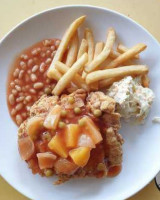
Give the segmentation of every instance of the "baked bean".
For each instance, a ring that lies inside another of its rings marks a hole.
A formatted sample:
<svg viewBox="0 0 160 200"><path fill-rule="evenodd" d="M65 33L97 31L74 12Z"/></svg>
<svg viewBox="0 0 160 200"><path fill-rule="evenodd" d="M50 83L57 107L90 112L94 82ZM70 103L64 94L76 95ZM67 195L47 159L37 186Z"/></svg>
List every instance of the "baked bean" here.
<svg viewBox="0 0 160 200"><path fill-rule="evenodd" d="M16 89L12 89L12 93L15 97L18 93L18 91Z"/></svg>
<svg viewBox="0 0 160 200"><path fill-rule="evenodd" d="M31 67L33 64L33 59L29 59L27 63L28 67Z"/></svg>
<svg viewBox="0 0 160 200"><path fill-rule="evenodd" d="M48 57L51 55L51 51L49 50L48 51L47 49L46 54Z"/></svg>
<svg viewBox="0 0 160 200"><path fill-rule="evenodd" d="M13 108L11 111L11 115L14 116L17 112L17 110Z"/></svg>
<svg viewBox="0 0 160 200"><path fill-rule="evenodd" d="M31 74L31 70L28 70L27 73L30 74Z"/></svg>
<svg viewBox="0 0 160 200"><path fill-rule="evenodd" d="M15 84L14 82L11 82L10 85L12 88L16 85Z"/></svg>
<svg viewBox="0 0 160 200"><path fill-rule="evenodd" d="M28 97L27 95L25 99L27 102L31 101L32 97L28 95Z"/></svg>
<svg viewBox="0 0 160 200"><path fill-rule="evenodd" d="M40 71L42 74L45 70L45 63L43 61L40 65Z"/></svg>
<svg viewBox="0 0 160 200"><path fill-rule="evenodd" d="M13 74L14 77L17 78L19 74L20 70L17 68L16 68Z"/></svg>
<svg viewBox="0 0 160 200"><path fill-rule="evenodd" d="M23 96L21 96L17 98L16 101L17 103L23 101L25 97Z"/></svg>
<svg viewBox="0 0 160 200"><path fill-rule="evenodd" d="M39 46L37 49L38 54L39 53L41 52L41 48Z"/></svg>
<svg viewBox="0 0 160 200"><path fill-rule="evenodd" d="M38 53L37 49L35 49L30 53L35 56L36 55L38 55Z"/></svg>
<svg viewBox="0 0 160 200"><path fill-rule="evenodd" d="M24 74L24 70L21 70L19 74L19 77L17 78L22 79Z"/></svg>
<svg viewBox="0 0 160 200"><path fill-rule="evenodd" d="M28 60L28 56L26 54L22 54L21 57L22 59L27 60Z"/></svg>
<svg viewBox="0 0 160 200"><path fill-rule="evenodd" d="M51 81L48 77L46 80L46 84L47 82L49 84Z"/></svg>
<svg viewBox="0 0 160 200"><path fill-rule="evenodd" d="M58 47L59 47L60 41L61 40L56 40L55 42L55 46Z"/></svg>
<svg viewBox="0 0 160 200"><path fill-rule="evenodd" d="M55 56L56 52L57 51L53 51L51 55L52 58Z"/></svg>
<svg viewBox="0 0 160 200"><path fill-rule="evenodd" d="M45 93L42 91L41 90L38 94L40 95L38 96L41 96Z"/></svg>
<svg viewBox="0 0 160 200"><path fill-rule="evenodd" d="M45 62L46 64L50 64L52 60L50 59L52 58L47 58Z"/></svg>
<svg viewBox="0 0 160 200"><path fill-rule="evenodd" d="M10 105L14 105L15 103L15 98L13 94L10 94L8 99L10 104Z"/></svg>
<svg viewBox="0 0 160 200"><path fill-rule="evenodd" d="M24 94L25 93L21 92L19 94L20 98L22 96L24 96Z"/></svg>
<svg viewBox="0 0 160 200"><path fill-rule="evenodd" d="M38 90L42 88L43 88L44 84L42 82L38 82L33 85L34 89Z"/></svg>
<svg viewBox="0 0 160 200"><path fill-rule="evenodd" d="M38 65L34 65L32 69L32 72L36 72L38 69Z"/></svg>
<svg viewBox="0 0 160 200"><path fill-rule="evenodd" d="M29 93L36 94L36 90L32 88L29 90L31 92Z"/></svg>
<svg viewBox="0 0 160 200"><path fill-rule="evenodd" d="M51 44L51 40L44 40L43 43L44 46L50 46Z"/></svg>
<svg viewBox="0 0 160 200"><path fill-rule="evenodd" d="M55 50L55 46L51 46L50 48L53 52Z"/></svg>
<svg viewBox="0 0 160 200"><path fill-rule="evenodd" d="M42 58L43 58L47 55L43 52L40 54Z"/></svg>
<svg viewBox="0 0 160 200"><path fill-rule="evenodd" d="M23 118L26 118L27 117L27 113L23 112L22 115Z"/></svg>
<svg viewBox="0 0 160 200"><path fill-rule="evenodd" d="M20 103L16 105L15 109L18 111L22 109L23 105L24 104Z"/></svg>
<svg viewBox="0 0 160 200"><path fill-rule="evenodd" d="M24 61L20 61L20 67L25 70L27 66L25 62Z"/></svg>
<svg viewBox="0 0 160 200"><path fill-rule="evenodd" d="M30 106L26 106L26 110L29 111L30 111L31 107Z"/></svg>
<svg viewBox="0 0 160 200"><path fill-rule="evenodd" d="M19 85L15 85L15 89L20 92L21 91L21 87Z"/></svg>
<svg viewBox="0 0 160 200"><path fill-rule="evenodd" d="M31 81L34 82L37 80L37 76L36 75L32 73L30 76Z"/></svg>
<svg viewBox="0 0 160 200"><path fill-rule="evenodd" d="M19 115L20 114L16 115L16 121L19 126L22 122L23 121L21 116Z"/></svg>

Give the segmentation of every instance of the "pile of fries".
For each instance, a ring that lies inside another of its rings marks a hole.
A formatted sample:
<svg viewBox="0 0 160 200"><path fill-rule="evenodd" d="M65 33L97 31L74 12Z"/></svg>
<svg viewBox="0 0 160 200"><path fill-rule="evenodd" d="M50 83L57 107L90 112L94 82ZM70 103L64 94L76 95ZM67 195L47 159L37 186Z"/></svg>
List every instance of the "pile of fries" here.
<svg viewBox="0 0 160 200"><path fill-rule="evenodd" d="M99 90L103 88L106 88L116 81L120 80L126 76L142 76L142 85L145 87L149 87L149 80L147 75L149 70L146 65L135 65L132 63L133 59L139 59L139 53L143 51L147 45L140 43L136 45L131 48L128 48L119 43L116 50L112 49L116 39L116 34L114 28L109 28L107 32L107 36L105 44L101 42L94 43L94 38L93 33L91 29L86 28L84 33L84 37L81 41L80 46L79 45L78 29L85 20L86 16L82 16L77 19L69 26L62 39L58 49L54 57L47 74L48 77L57 81L56 85L52 92L55 95L60 95L66 88L70 92L72 92L79 88L85 89L86 91Z"/></svg>

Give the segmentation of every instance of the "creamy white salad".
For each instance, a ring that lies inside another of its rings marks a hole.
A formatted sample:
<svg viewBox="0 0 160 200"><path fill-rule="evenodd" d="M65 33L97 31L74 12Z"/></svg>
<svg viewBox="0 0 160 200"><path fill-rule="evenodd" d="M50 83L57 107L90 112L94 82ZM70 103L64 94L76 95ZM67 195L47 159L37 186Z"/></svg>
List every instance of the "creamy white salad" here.
<svg viewBox="0 0 160 200"><path fill-rule="evenodd" d="M152 90L151 89L142 87L140 78L133 78L130 76L128 76L123 79L117 82L113 83L113 84L107 91L107 95L108 95L113 98L114 98L117 104L117 112L119 112L124 119L129 120L130 118L134 118L138 120L138 121L142 123L147 116L150 110L153 100L155 96Z"/></svg>

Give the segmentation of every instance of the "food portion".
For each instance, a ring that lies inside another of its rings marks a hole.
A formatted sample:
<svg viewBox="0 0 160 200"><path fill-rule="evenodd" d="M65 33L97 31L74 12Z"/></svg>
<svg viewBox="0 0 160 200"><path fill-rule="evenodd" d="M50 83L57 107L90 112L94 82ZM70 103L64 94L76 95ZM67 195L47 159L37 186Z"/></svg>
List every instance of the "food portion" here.
<svg viewBox="0 0 160 200"><path fill-rule="evenodd" d="M118 132L120 127L120 116L125 119L134 118L141 123L147 116L151 107L155 95L149 87L150 80L148 75L149 69L148 65L137 64L141 55L140 54L148 47L142 43L137 44L132 47L127 47L122 44L116 44L116 31L112 28L108 28L105 42L101 41L95 41L93 29L86 27L82 38L80 38L78 30L85 20L86 16L81 16L70 24L61 40L55 39L43 40L25 51L19 56L15 62L9 78L7 98L9 110L12 117L19 127L18 132L18 145L20 154L22 159L27 162L29 167L34 174L39 173L40 175L48 177L54 174L58 176L57 185L73 177L84 177L89 176L101 178L102 177L112 177L119 174L121 170L123 153L122 148L123 140L121 136Z"/></svg>
<svg viewBox="0 0 160 200"><path fill-rule="evenodd" d="M126 119L133 118L140 122L143 122L146 117L147 117L151 107L154 98L154 94L152 90L148 88L142 87L141 82L141 78L133 78L130 76L128 76L123 79L117 82L113 83L113 84L107 91L107 95L108 95L113 98L114 98L117 104L117 109L115 110L120 113L122 117Z"/></svg>
<svg viewBox="0 0 160 200"><path fill-rule="evenodd" d="M52 89L55 85L55 80L47 78L46 74L49 67L56 52L60 42L60 40L56 39L46 39L42 41L23 51L16 59L11 69L8 80L7 94L7 98L10 114L12 118L17 125L20 125L28 116L29 111L34 102L38 100L43 94L51 94Z"/></svg>
<svg viewBox="0 0 160 200"><path fill-rule="evenodd" d="M123 140L119 134L118 131L120 127L120 115L115 112L115 100L101 92L97 92L87 93L84 89L79 89L69 95L61 95L60 97L44 95L31 107L29 117L19 126L18 142L21 158L27 162L33 173L38 173L42 175L48 176L56 173L59 177L59 181L65 181L66 177L68 179L74 177L94 176L99 177L116 175L121 168L122 158L122 148ZM96 105L94 100L98 100Z"/></svg>

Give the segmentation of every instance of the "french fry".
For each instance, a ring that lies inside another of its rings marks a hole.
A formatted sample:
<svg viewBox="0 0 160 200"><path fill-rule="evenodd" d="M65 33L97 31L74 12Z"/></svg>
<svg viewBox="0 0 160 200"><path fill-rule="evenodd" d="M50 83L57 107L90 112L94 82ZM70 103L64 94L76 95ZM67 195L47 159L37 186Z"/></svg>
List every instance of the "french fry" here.
<svg viewBox="0 0 160 200"><path fill-rule="evenodd" d="M94 37L92 32L91 29L86 28L85 33L85 38L87 42L88 46L88 63L89 63L93 60L94 54Z"/></svg>
<svg viewBox="0 0 160 200"><path fill-rule="evenodd" d="M54 67L54 63L57 61L61 61L64 53L65 52L70 41L73 36L78 28L84 21L86 17L87 16L82 16L80 17L70 24L69 28L68 28L63 37L56 53L48 70L47 75L50 78L52 78L52 74L51 71L52 71Z"/></svg>
<svg viewBox="0 0 160 200"><path fill-rule="evenodd" d="M87 75L87 74L83 69L82 75L82 79L85 80L85 79Z"/></svg>
<svg viewBox="0 0 160 200"><path fill-rule="evenodd" d="M82 88L86 90L87 92L89 89L85 82L79 74L75 74L73 80L72 80L75 85L76 85L80 88ZM60 61L56 61L58 62L55 62L55 66L57 70L58 68L58 72L59 71L63 74L67 73L67 72L69 69L69 67L61 62Z"/></svg>
<svg viewBox="0 0 160 200"><path fill-rule="evenodd" d="M112 50L111 51L109 55L109 57L114 59L121 55L119 52Z"/></svg>
<svg viewBox="0 0 160 200"><path fill-rule="evenodd" d="M102 52L104 45L104 43L102 42L97 42L95 46L94 59ZM90 89L90 90L94 91L98 90L98 82L95 82L89 85Z"/></svg>
<svg viewBox="0 0 160 200"><path fill-rule="evenodd" d="M87 53L84 53L72 66L62 77L58 82L56 86L55 87L52 92L53 92L54 95L60 95L62 92L72 80L73 79L75 74L78 73L79 70L87 63L88 59Z"/></svg>
<svg viewBox="0 0 160 200"><path fill-rule="evenodd" d="M122 44L119 44L117 47L117 51L120 53L124 53L130 49L128 48ZM136 54L134 57L134 58L139 59L139 54Z"/></svg>
<svg viewBox="0 0 160 200"><path fill-rule="evenodd" d="M113 69L99 70L100 71L91 72L91 73L87 75L86 79L86 83L88 84L105 79L119 77L129 76L130 74L130 76L135 75L142 75L147 73L148 71L148 67L144 65L133 65L129 66L126 66Z"/></svg>
<svg viewBox="0 0 160 200"><path fill-rule="evenodd" d="M115 41L115 32L113 28L111 28L108 30L108 34L105 46L102 52L90 63L85 67L85 71L88 73L94 71L100 64L106 60L109 55Z"/></svg>
<svg viewBox="0 0 160 200"><path fill-rule="evenodd" d="M149 88L150 80L147 74L143 74L145 75L142 75L141 82L142 82L142 86L148 88Z"/></svg>
<svg viewBox="0 0 160 200"><path fill-rule="evenodd" d="M67 55L66 61L66 65L69 67L71 67L76 60L77 58L78 48L79 38L78 40L78 35L77 30L76 32L72 39L71 40L69 48Z"/></svg>
<svg viewBox="0 0 160 200"><path fill-rule="evenodd" d="M109 69L114 68L127 61L132 58L139 53L144 50L147 46L144 44L140 43L134 46L124 53L119 56L108 64L105 68L105 69Z"/></svg>
<svg viewBox="0 0 160 200"><path fill-rule="evenodd" d="M99 81L99 87L100 89L105 88L106 88L115 82L120 80L124 77L117 77L113 78L110 78Z"/></svg>
<svg viewBox="0 0 160 200"><path fill-rule="evenodd" d="M95 46L94 59L101 53L104 47L104 43L102 42L97 42Z"/></svg>
<svg viewBox="0 0 160 200"><path fill-rule="evenodd" d="M83 38L80 45L77 57L78 60L86 51L87 53L87 47L88 47L86 39Z"/></svg>
<svg viewBox="0 0 160 200"><path fill-rule="evenodd" d="M51 73L52 79L55 79L57 82L62 76L62 74L54 67L50 73Z"/></svg>

